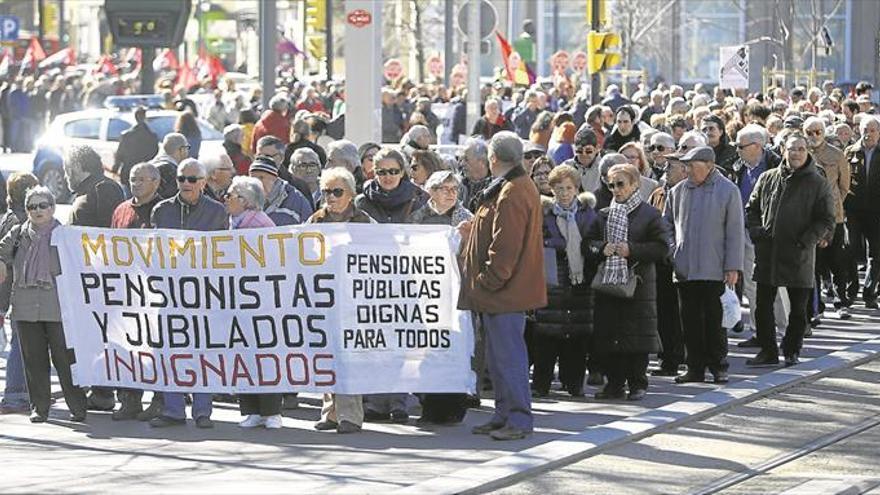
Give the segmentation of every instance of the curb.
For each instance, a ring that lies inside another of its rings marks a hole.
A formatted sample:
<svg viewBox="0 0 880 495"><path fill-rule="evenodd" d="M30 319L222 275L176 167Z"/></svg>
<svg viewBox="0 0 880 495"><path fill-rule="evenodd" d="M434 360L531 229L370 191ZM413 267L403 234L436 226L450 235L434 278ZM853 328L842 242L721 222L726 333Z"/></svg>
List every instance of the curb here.
<svg viewBox="0 0 880 495"><path fill-rule="evenodd" d="M505 487L524 479L601 453L623 444L639 440L693 422L794 386L821 378L846 368L858 366L880 356L880 339L874 339L812 360L791 368L784 368L753 379L744 380L720 389L711 391L621 420L589 428L580 433L574 434L445 475L414 484L396 491L401 494L466 494L481 493Z"/></svg>

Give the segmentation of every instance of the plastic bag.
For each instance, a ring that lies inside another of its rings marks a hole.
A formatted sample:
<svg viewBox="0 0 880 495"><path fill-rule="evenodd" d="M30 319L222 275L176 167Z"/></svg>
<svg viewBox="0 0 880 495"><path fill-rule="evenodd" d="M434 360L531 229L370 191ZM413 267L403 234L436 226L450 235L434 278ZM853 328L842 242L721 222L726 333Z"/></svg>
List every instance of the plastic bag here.
<svg viewBox="0 0 880 495"><path fill-rule="evenodd" d="M725 286L725 291L720 298L723 312L722 319L722 324L723 328L728 329L732 328L741 321L741 311L740 304L735 292L729 286Z"/></svg>

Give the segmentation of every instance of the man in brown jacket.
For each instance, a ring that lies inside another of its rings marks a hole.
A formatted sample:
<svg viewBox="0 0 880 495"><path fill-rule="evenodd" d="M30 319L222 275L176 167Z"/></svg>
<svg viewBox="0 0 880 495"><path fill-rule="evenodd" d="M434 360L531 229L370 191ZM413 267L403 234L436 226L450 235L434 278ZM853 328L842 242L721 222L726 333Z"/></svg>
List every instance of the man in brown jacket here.
<svg viewBox="0 0 880 495"><path fill-rule="evenodd" d="M489 162L493 180L476 200L479 205L469 230L469 238L464 252L462 287L458 308L478 312L486 333L486 359L495 393L496 411L490 421L473 429L474 434L488 434L497 440L520 439L531 433L533 425L528 377L528 359L524 339L525 311L547 306L546 289L543 269L542 212L537 189L522 167L523 149L521 141L513 132L503 131L494 135L489 144Z"/></svg>
<svg viewBox="0 0 880 495"><path fill-rule="evenodd" d="M816 268L819 281L830 273L835 290L834 305L841 319L849 319L851 316L848 309L853 302L847 297L846 290L849 283L848 258L845 243L845 217L843 202L850 190L851 174L850 168L843 151L829 144L825 137L826 127L823 118L811 117L805 121L803 128L807 138L810 153L817 164L824 172L825 177L831 189L835 210L835 227L833 234L826 247L817 249ZM821 286L816 288L821 292Z"/></svg>

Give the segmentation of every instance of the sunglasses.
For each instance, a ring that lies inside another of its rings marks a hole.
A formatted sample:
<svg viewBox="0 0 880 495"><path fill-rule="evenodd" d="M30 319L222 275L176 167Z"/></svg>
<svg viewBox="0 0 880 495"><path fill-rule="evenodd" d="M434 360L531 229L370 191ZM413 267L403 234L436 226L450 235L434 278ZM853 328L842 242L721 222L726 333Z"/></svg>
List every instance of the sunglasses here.
<svg viewBox="0 0 880 495"><path fill-rule="evenodd" d="M331 189L321 189L322 196L329 197L331 196L336 198L340 198L344 195L345 191L343 188L335 188Z"/></svg>
<svg viewBox="0 0 880 495"><path fill-rule="evenodd" d="M176 178L178 183L190 182L188 183L193 184L194 184L198 182L203 177L193 176L177 176Z"/></svg>
<svg viewBox="0 0 880 495"><path fill-rule="evenodd" d="M375 171L375 175L382 177L383 176L396 176L402 173L401 169L395 168L392 169L376 169Z"/></svg>
<svg viewBox="0 0 880 495"><path fill-rule="evenodd" d="M44 210L48 209L52 206L50 203L46 202L41 202L39 203L26 205L26 209L29 211Z"/></svg>
<svg viewBox="0 0 880 495"><path fill-rule="evenodd" d="M685 151L689 149L690 147L686 145L682 145L677 149L680 151Z"/></svg>
<svg viewBox="0 0 880 495"><path fill-rule="evenodd" d="M537 152L530 152L525 154L524 157L528 159L536 159L544 155L544 153L539 151Z"/></svg>
<svg viewBox="0 0 880 495"><path fill-rule="evenodd" d="M656 151L657 152L664 152L668 149L665 146L661 145L653 145L649 146L648 151L652 152Z"/></svg>
<svg viewBox="0 0 880 495"><path fill-rule="evenodd" d="M610 182L606 184L608 189L611 190L620 189L624 188L627 184L623 181L616 181L614 182Z"/></svg>
<svg viewBox="0 0 880 495"><path fill-rule="evenodd" d="M182 149L188 151L192 148L191 147L190 145L186 145L182 146L178 149Z"/></svg>

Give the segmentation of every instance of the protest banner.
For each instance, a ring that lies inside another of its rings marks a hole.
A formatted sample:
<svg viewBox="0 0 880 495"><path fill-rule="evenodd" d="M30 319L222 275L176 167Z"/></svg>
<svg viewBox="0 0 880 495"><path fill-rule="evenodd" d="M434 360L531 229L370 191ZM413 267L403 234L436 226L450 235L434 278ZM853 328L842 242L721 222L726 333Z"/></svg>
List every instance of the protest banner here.
<svg viewBox="0 0 880 495"><path fill-rule="evenodd" d="M302 391L356 394L403 392L473 392L475 379L470 365L473 348L473 332L469 312L456 310L460 281L456 260L457 238L454 229L445 226L317 224L273 228L208 232L168 230L115 230L66 226L55 229L52 241L58 248L62 271L57 280L66 340L75 353L74 381L80 385L135 388L165 391L228 393L273 393Z"/></svg>

